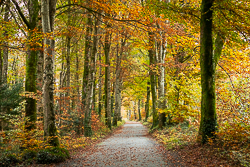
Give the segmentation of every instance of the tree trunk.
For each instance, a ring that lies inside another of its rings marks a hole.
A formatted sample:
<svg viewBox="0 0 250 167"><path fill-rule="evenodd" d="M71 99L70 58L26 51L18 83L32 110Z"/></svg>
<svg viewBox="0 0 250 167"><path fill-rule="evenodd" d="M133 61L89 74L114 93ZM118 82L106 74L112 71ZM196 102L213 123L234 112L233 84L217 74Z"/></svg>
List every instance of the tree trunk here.
<svg viewBox="0 0 250 167"><path fill-rule="evenodd" d="M121 82L122 78L119 83L119 87L118 92L119 90L118 95L118 121L122 121L121 110L122 99L121 95L122 85L122 80Z"/></svg>
<svg viewBox="0 0 250 167"><path fill-rule="evenodd" d="M47 142L51 145L54 146L59 146L59 140L57 136L57 132L55 123L54 102L54 76L53 65L54 65L53 61L55 45L55 41L54 40L47 37L45 38L44 39L44 60L45 58L44 67L44 81L43 90L44 122L44 137ZM53 34L54 28L54 24L56 5L56 0L43 0L41 3L42 25L43 29L43 33L48 34L50 33Z"/></svg>
<svg viewBox="0 0 250 167"><path fill-rule="evenodd" d="M38 42L42 44L41 48L40 46L38 52L37 70L37 97L38 95L37 100L37 118L40 123L43 119L43 104L42 100L43 96L42 94L43 80L44 66L44 62L43 45L43 41L42 39ZM42 32L42 25L41 21L39 22L38 31L41 32Z"/></svg>
<svg viewBox="0 0 250 167"><path fill-rule="evenodd" d="M213 53L214 55L215 61L214 59L215 68L215 70L218 63L218 61L221 55L224 43L225 43L225 38L223 34L222 36L222 34L218 32L217 35L215 42L215 48Z"/></svg>
<svg viewBox="0 0 250 167"><path fill-rule="evenodd" d="M8 47L8 42L7 40L2 43L4 43L3 54L3 74L2 81L3 79L3 84L7 84L7 80L8 68L8 53L9 55L8 50L9 50ZM9 19L10 1L8 0L4 3L6 4L5 9L4 20L5 22L9 22ZM8 32L6 31L5 30L3 34L5 39L8 39Z"/></svg>
<svg viewBox="0 0 250 167"><path fill-rule="evenodd" d="M105 39L105 44L104 48L105 56L105 65L106 63L105 72L105 116L106 124L110 130L112 128L111 125L111 103L110 86L111 88L110 79L110 44L110 37L111 35L108 29L106 30Z"/></svg>
<svg viewBox="0 0 250 167"><path fill-rule="evenodd" d="M70 74L71 76L70 71L71 65L70 61L71 45L70 47L71 43L71 37L69 37L69 34L66 38L66 51L67 49L66 54L66 77L65 75L66 79L66 96L65 94L66 98L66 110L69 114L70 112L70 78L71 78Z"/></svg>
<svg viewBox="0 0 250 167"><path fill-rule="evenodd" d="M120 116L121 100L121 58L123 53L123 49L126 43L126 40L121 40L120 54L118 50L119 46L117 48L116 66L116 72L115 76L116 74L115 87L115 107L113 123L114 126L117 126L117 121L120 120Z"/></svg>
<svg viewBox="0 0 250 167"><path fill-rule="evenodd" d="M90 70L90 65L91 43L92 24L92 19L91 14L88 14L87 17L87 25L85 39L85 46L84 69L83 77L82 90L82 103L83 107L84 115L86 115L85 111L86 107L86 103L88 90L88 82ZM80 125L81 126L83 126L83 118L81 118Z"/></svg>
<svg viewBox="0 0 250 167"><path fill-rule="evenodd" d="M25 113L25 117L29 119L25 122L25 129L29 131L36 128L36 121L37 115L36 117L37 112L36 101L33 95L37 93L36 85L37 63L37 45L35 40L34 42L30 43L27 44L28 48L28 53L26 57L26 70L25 87L25 91L30 93L28 97L26 98ZM34 0L30 1L29 8L29 20L26 19L17 1L13 0L12 1L16 8L19 14L23 21L26 25L29 30L28 33L28 40L32 40L36 35L35 31L34 31L37 25L38 21L39 5L38 0Z"/></svg>
<svg viewBox="0 0 250 167"><path fill-rule="evenodd" d="M91 136L92 135L91 122L91 112L93 108L94 104L94 96L95 82L96 64L97 51L98 43L98 36L97 38L98 32L98 28L99 22L97 19L95 22L94 34L93 41L92 54L91 52L90 64L89 68L90 68L88 79L88 92L86 102L85 114L84 131L84 136L87 137Z"/></svg>
<svg viewBox="0 0 250 167"><path fill-rule="evenodd" d="M136 101L133 101L133 106L134 116L134 120L137 120L136 107Z"/></svg>
<svg viewBox="0 0 250 167"><path fill-rule="evenodd" d="M165 98L165 67L163 65L165 62L164 42L165 39L163 37L160 42L158 44L158 64L159 70L158 83L158 87L159 105L159 109L165 109L165 102L164 104ZM159 115L159 128L162 129L165 124L166 120L166 116L165 112L161 112ZM162 34L161 35L162 37Z"/></svg>
<svg viewBox="0 0 250 167"><path fill-rule="evenodd" d="M146 123L149 116L149 107L150 93L150 82L147 82L147 97L145 105L145 121Z"/></svg>
<svg viewBox="0 0 250 167"><path fill-rule="evenodd" d="M70 57L71 51L71 34L69 33L72 33L68 30L66 38L66 96L65 94L66 98L66 110L70 115L70 105L71 107L70 102L71 98L70 97L70 83L71 75L70 71L71 67ZM71 0L68 0L68 6L69 4L68 10L67 25L68 29L71 25L71 15L70 11L71 5L70 7L71 3Z"/></svg>
<svg viewBox="0 0 250 167"><path fill-rule="evenodd" d="M43 51L43 46L42 46L39 51L38 54L37 75L37 87L38 93L37 97L38 95L37 106L37 114L39 119L37 120L42 121L43 111L42 94L43 81L44 65L44 55L42 49ZM42 44L42 41L41 42Z"/></svg>
<svg viewBox="0 0 250 167"><path fill-rule="evenodd" d="M202 0L201 12L200 31L201 31L200 36L201 43L200 54L201 79L202 92L201 105L201 120L200 125L199 134L201 134L202 139L201 143L206 143L208 140L208 138L214 138L216 130L217 123L216 114L216 107L215 84L215 60L213 54L213 50L212 27L212 20L213 10L212 8L214 0Z"/></svg>
<svg viewBox="0 0 250 167"><path fill-rule="evenodd" d="M140 108L141 102L140 104L140 99L138 99L138 109L139 121L141 121L141 115Z"/></svg>
<svg viewBox="0 0 250 167"><path fill-rule="evenodd" d="M102 69L101 60L101 56L99 53L99 65L100 63L99 68L99 76L98 83L99 81L98 86L98 90L99 88L98 95L98 112L100 119L101 117L102 103Z"/></svg>
<svg viewBox="0 0 250 167"><path fill-rule="evenodd" d="M26 58L26 70L25 87L25 91L30 93L32 94L36 94L37 92L37 87L36 83L37 75L37 55L38 51L37 50L37 46L34 41L34 43L29 44L28 54ZM31 96L33 95L30 95L26 100L25 113L25 117L29 119L26 123L26 128L27 130L36 129L37 111L36 99ZM29 29L28 36L29 40L32 40L35 36L36 35L34 31L37 26L38 20L39 5L38 0L32 0L34 1L30 1L30 7L29 12L30 10L29 17L29 22L27 26L30 30Z"/></svg>
<svg viewBox="0 0 250 167"><path fill-rule="evenodd" d="M3 61L2 54L2 50L0 47L0 86L2 86L2 75L3 75L2 73L3 69L2 71L3 65ZM1 106L0 109L1 111Z"/></svg>
<svg viewBox="0 0 250 167"><path fill-rule="evenodd" d="M150 49L148 50L149 54L150 64L150 81L151 85L152 101L152 107L153 119L153 123L151 129L157 126L159 121L158 118L158 114L156 108L157 103L156 86L156 75L154 71L155 71L155 67L156 63L155 59L156 59L154 51L154 37L152 32L149 32L149 45Z"/></svg>

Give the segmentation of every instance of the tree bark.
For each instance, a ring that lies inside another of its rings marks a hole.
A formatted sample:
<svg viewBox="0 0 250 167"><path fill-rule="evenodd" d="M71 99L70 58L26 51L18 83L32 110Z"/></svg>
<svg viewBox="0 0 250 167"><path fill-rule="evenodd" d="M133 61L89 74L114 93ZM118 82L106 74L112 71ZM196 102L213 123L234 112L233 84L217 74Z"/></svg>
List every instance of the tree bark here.
<svg viewBox="0 0 250 167"><path fill-rule="evenodd" d="M66 42L66 96L65 94L66 98L66 110L69 114L70 112L70 105L71 107L70 102L71 98L70 97L70 91L71 87L70 87L71 71L70 73L71 65L70 59L71 51L71 34L69 33L71 33L68 29L68 32L67 31ZM69 5L68 9L67 26L69 30L70 25L71 27L71 15L70 11L71 5L70 7L71 3L71 0L68 0L68 5Z"/></svg>
<svg viewBox="0 0 250 167"><path fill-rule="evenodd" d="M57 136L57 132L55 123L54 102L54 73L53 68L54 64L53 60L54 56L55 43L54 39L51 39L45 36L44 41L44 60L45 58L44 67L44 75L43 96L44 118L44 137L45 139L50 145L55 146L59 146L59 140ZM41 4L42 23L43 31L44 34L47 35L50 33L54 34L53 33L54 29L54 22L56 6L56 0L43 0Z"/></svg>
<svg viewBox="0 0 250 167"><path fill-rule="evenodd" d="M117 122L119 119L120 115L119 112L120 114L121 102L121 94L120 96L121 90L121 83L120 85L121 81L121 58L123 53L123 49L126 43L126 40L121 40L120 54L118 51L119 45L117 48L116 65L116 72L115 76L116 74L115 87L115 108L113 121L113 125L116 126L117 126Z"/></svg>
<svg viewBox="0 0 250 167"><path fill-rule="evenodd" d="M152 32L150 32L148 33L149 37L149 45L150 49L148 50L149 54L150 64L150 80L151 86L152 102L152 109L153 119L153 123L151 129L157 126L159 122L158 118L158 114L156 108L157 103L156 86L156 75L154 71L155 71L156 62L155 58L156 59L154 51L154 37Z"/></svg>
<svg viewBox="0 0 250 167"><path fill-rule="evenodd" d="M225 39L224 35L218 32L217 35L215 42L215 48L213 53L214 55L215 60L214 60L215 68L215 70L218 63L218 61L221 55L224 43L225 43Z"/></svg>
<svg viewBox="0 0 250 167"><path fill-rule="evenodd" d="M141 102L140 104L140 99L138 99L138 109L139 121L141 121L141 113L140 108Z"/></svg>
<svg viewBox="0 0 250 167"><path fill-rule="evenodd" d="M100 119L101 117L102 103L102 69L101 60L101 56L99 53L99 65L100 63L99 68L99 75L98 79L99 77L98 82L99 82L98 85L98 90L99 88L98 93L98 112Z"/></svg>
<svg viewBox="0 0 250 167"><path fill-rule="evenodd" d="M134 119L137 120L136 107L136 101L133 101L133 107L134 115Z"/></svg>
<svg viewBox="0 0 250 167"><path fill-rule="evenodd" d="M165 76L165 67L163 65L165 62L165 55L164 46L165 40L163 37L160 42L158 44L158 64L159 70L158 83L158 87L159 105L159 109L165 109ZM162 129L165 124L166 120L166 116L165 112L161 112L160 114L159 112L159 128ZM162 37L162 34L161 35Z"/></svg>
<svg viewBox="0 0 250 167"><path fill-rule="evenodd" d="M88 90L88 82L90 70L90 61L91 47L92 43L91 42L92 24L92 18L90 12L87 16L87 25L85 39L85 46L84 69L83 77L82 90L82 102L84 113L84 115L86 115L85 111L86 107L87 96ZM83 126L83 118L81 118L80 125L81 126ZM85 131L84 132L85 134Z"/></svg>
<svg viewBox="0 0 250 167"><path fill-rule="evenodd" d="M208 140L208 138L215 138L216 126L217 126L216 109L215 83L215 61L213 53L213 49L212 28L212 22L213 10L212 8L214 0L202 0L201 12L200 29L201 33L200 34L201 45L200 52L200 56L201 78L202 93L201 104L201 119L199 131L199 135L200 133L202 138L201 142L205 144Z"/></svg>
<svg viewBox="0 0 250 167"><path fill-rule="evenodd" d="M150 93L150 82L147 82L147 97L145 105L145 121L146 123L149 116L149 107Z"/></svg>
<svg viewBox="0 0 250 167"><path fill-rule="evenodd" d="M37 93L36 85L37 65L37 47L36 42L32 42L27 45L28 47L28 53L26 57L26 70L25 87L25 91L30 93L30 95L26 98L25 113L25 117L29 119L26 121L25 125L25 129L29 131L36 128L37 111L36 102L35 98L32 97ZM38 0L30 0L30 3L28 11L29 11L29 20L25 17L17 1L13 0L12 1L16 8L19 14L23 21L26 25L29 30L28 33L28 40L32 40L36 35L35 31L34 31L37 26L38 21L39 5Z"/></svg>
<svg viewBox="0 0 250 167"><path fill-rule="evenodd" d="M95 82L96 64L97 51L98 43L98 36L97 38L98 33L98 29L99 21L97 20L95 20L94 35L93 40L92 51L90 59L90 64L89 68L90 68L88 79L88 92L86 102L85 114L84 129L84 136L87 137L91 136L92 135L91 122L91 112L93 108L94 102L94 96Z"/></svg>
<svg viewBox="0 0 250 167"><path fill-rule="evenodd" d="M2 86L2 75L3 75L2 73L3 69L2 71L3 65L3 61L2 54L2 50L0 47L0 86ZM0 109L1 111L1 106Z"/></svg>
<svg viewBox="0 0 250 167"><path fill-rule="evenodd" d="M8 47L8 40L7 40L2 43L4 43L3 54L3 77L2 75L3 84L7 84L7 80L8 68L8 53L9 55L8 50L9 50ZM9 22L9 15L10 5L10 1L8 0L4 3L6 4L5 9L4 20L5 22ZM5 30L3 34L5 39L8 39L8 32L6 31Z"/></svg>
<svg viewBox="0 0 250 167"><path fill-rule="evenodd" d="M37 75L37 45L33 43L30 43L28 47L28 54L26 57L26 70L25 87L25 91L35 95L37 92L37 87L36 83ZM25 113L25 117L29 119L26 123L26 130L31 130L36 128L37 112L37 110L36 99L32 97L32 95L27 98L26 99ZM27 27L30 29L28 33L28 39L31 40L36 36L35 31L34 31L37 26L38 20L39 5L38 0L31 0L30 2L29 17L29 22L27 22ZM25 20L25 18L22 19Z"/></svg>
<svg viewBox="0 0 250 167"><path fill-rule="evenodd" d="M106 124L110 130L112 128L111 125L111 101L110 86L111 88L110 79L110 44L110 37L111 35L108 29L106 30L105 39L105 44L104 48L105 56L105 65L106 63L105 72L105 116Z"/></svg>

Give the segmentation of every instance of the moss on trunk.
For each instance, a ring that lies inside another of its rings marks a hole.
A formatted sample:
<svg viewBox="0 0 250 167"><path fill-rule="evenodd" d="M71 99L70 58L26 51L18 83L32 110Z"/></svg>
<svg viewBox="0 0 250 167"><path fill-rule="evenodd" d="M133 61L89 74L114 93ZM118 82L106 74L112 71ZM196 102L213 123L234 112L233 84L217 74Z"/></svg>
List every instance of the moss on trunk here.
<svg viewBox="0 0 250 167"><path fill-rule="evenodd" d="M213 13L212 6L214 1L212 0L202 0L202 14L200 23L201 28L201 32L200 36L201 42L200 64L201 68L201 84L202 88L201 111L201 121L200 126L199 133L201 136L201 142L205 144L208 140L208 138L214 138L215 136L216 128L217 124L216 113L216 107L215 84L215 61L213 53L213 49L212 28L212 17Z"/></svg>

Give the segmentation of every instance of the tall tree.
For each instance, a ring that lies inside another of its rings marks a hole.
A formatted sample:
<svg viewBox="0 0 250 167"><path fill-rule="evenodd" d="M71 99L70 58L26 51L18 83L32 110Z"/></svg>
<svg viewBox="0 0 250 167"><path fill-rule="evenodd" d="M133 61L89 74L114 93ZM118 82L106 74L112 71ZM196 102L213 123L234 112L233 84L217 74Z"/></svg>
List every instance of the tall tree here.
<svg viewBox="0 0 250 167"><path fill-rule="evenodd" d="M148 52L150 63L150 81L151 85L152 103L152 107L153 123L151 128L153 128L157 126L159 122L158 118L158 114L156 108L157 99L156 84L157 84L156 79L156 75L155 71L156 65L156 56L154 50L154 34L151 32L148 33L149 37L149 48Z"/></svg>
<svg viewBox="0 0 250 167"><path fill-rule="evenodd" d="M202 0L201 10L200 31L200 56L201 78L202 93L201 104L201 120L199 132L201 133L202 139L202 143L206 143L208 140L208 138L214 138L216 130L217 122L216 115L216 111L215 80L215 61L213 51L213 40L212 36L213 18L213 11L212 7L213 7L214 0Z"/></svg>
<svg viewBox="0 0 250 167"><path fill-rule="evenodd" d="M159 109L162 109L162 111L165 107L165 73L165 69L164 65L165 61L165 39L163 35L161 34L160 33L161 37L160 41L156 42L157 46L158 65L159 69L158 84L158 94L159 98L158 103ZM166 119L166 115L165 112L161 112L159 115L159 128L161 128L162 129L165 124Z"/></svg>
<svg viewBox="0 0 250 167"><path fill-rule="evenodd" d="M117 122L119 119L121 104L121 83L120 85L121 81L121 59L123 52L124 47L126 43L126 39L121 39L121 41L120 54L118 51L119 46L117 46L117 50L116 63L116 72L115 76L116 74L115 87L115 108L114 112L113 125L116 126L117 126Z"/></svg>
<svg viewBox="0 0 250 167"><path fill-rule="evenodd" d="M142 100L138 99L138 109L139 121L141 121L141 113L140 109L141 105L141 101Z"/></svg>
<svg viewBox="0 0 250 167"><path fill-rule="evenodd" d="M72 13L71 15L71 0L68 0L68 5L69 5L68 9L67 22L67 26L68 30L66 38L66 76L65 74L66 80L66 96L65 94L66 98L66 109L69 114L70 112L70 87L71 71L70 73L71 69L71 60L70 62L71 56L71 39L72 39L70 30L71 28L71 21L72 23L71 17Z"/></svg>
<svg viewBox="0 0 250 167"><path fill-rule="evenodd" d="M102 103L102 75L103 77L102 73L102 69L101 60L102 62L101 58L101 54L98 54L99 60L99 70L98 85L98 90L99 88L98 93L98 111L99 117L101 117Z"/></svg>
<svg viewBox="0 0 250 167"><path fill-rule="evenodd" d="M3 56L3 69L2 74L3 72L2 81L3 79L3 84L7 84L7 80L8 66L8 53L9 55L8 51L9 53L8 44L8 40L6 40L5 42L4 40ZM9 18L10 4L10 0L6 0L5 3L5 9L4 20L6 23L9 22ZM7 39L8 39L8 33L5 29L3 36L4 34L4 38Z"/></svg>
<svg viewBox="0 0 250 167"><path fill-rule="evenodd" d="M95 21L94 31L94 35L92 45L92 50L90 58L89 71L87 89L88 91L86 99L85 115L84 130L84 136L88 137L92 135L91 122L91 113L94 103L94 96L95 82L96 64L97 55L98 41L98 31L99 21L97 18Z"/></svg>
<svg viewBox="0 0 250 167"><path fill-rule="evenodd" d="M55 46L55 40L48 35L52 34L53 36L54 28L54 24L56 8L56 0L42 0L41 7L42 20L42 24L43 32L45 36L44 41L44 60L45 58L44 67L44 75L43 96L44 118L44 134L45 140L47 140L50 145L55 146L59 146L59 140L57 136L57 131L55 123L54 99L54 72L53 68L54 62L53 57L54 59L55 50L54 52Z"/></svg>
<svg viewBox="0 0 250 167"><path fill-rule="evenodd" d="M36 77L37 79L37 47L38 49L37 42L28 42L28 53L26 57L26 70L25 87L25 91L31 93L26 99L25 112L25 117L29 119L26 123L26 129L29 130L33 129L36 127L36 123L35 123L37 118L36 113L37 115L36 99L32 95L37 93ZM28 30L28 40L32 41L31 40L36 39L36 30L38 21L39 11L39 4L38 0L29 0L29 7L28 11L29 15L29 19L26 18L17 2L18 1L12 0L19 14L23 21L26 25Z"/></svg>
<svg viewBox="0 0 250 167"><path fill-rule="evenodd" d="M109 28L106 28L105 39L104 49L105 57L105 65L106 63L105 72L105 113L106 125L107 125L110 130L111 128L111 94L110 89L111 91L110 74L110 54L111 38L111 34Z"/></svg>
<svg viewBox="0 0 250 167"><path fill-rule="evenodd" d="M150 82L147 82L147 93L145 105L145 122L146 122L149 116L149 108L150 94Z"/></svg>

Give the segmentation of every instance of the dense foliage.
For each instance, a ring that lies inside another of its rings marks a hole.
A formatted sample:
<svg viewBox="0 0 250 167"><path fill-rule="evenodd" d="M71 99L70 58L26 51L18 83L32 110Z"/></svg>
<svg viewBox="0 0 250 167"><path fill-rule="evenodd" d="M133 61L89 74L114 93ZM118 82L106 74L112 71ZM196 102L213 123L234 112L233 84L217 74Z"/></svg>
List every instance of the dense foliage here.
<svg viewBox="0 0 250 167"><path fill-rule="evenodd" d="M40 163L49 163L65 161L69 156L65 149L75 149L86 145L105 135L113 128L120 125L126 120L138 120L147 122L155 136L171 149L178 146L185 139L190 143L216 144L229 152L249 155L250 128L249 91L249 68L250 50L249 45L250 27L249 0L206 0L174 1L146 0L137 1L113 0L66 0L43 0L5 0L0 2L0 122L1 130L0 135L1 164L8 164L17 162L12 155L24 156L22 160ZM243 164L250 165L245 160Z"/></svg>

